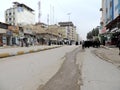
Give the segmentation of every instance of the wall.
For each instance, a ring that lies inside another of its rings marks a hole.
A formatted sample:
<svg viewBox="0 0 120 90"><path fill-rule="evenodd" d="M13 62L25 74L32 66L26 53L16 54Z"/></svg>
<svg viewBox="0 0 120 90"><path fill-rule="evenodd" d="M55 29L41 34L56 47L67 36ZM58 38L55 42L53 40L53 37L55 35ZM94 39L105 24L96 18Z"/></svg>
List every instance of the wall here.
<svg viewBox="0 0 120 90"><path fill-rule="evenodd" d="M22 25L31 24L35 24L35 17L34 13L33 13L29 11L24 8L23 7L21 11L20 12L19 8L20 7L16 8L16 13L17 11L16 15L17 21L15 21L19 24L24 24Z"/></svg>

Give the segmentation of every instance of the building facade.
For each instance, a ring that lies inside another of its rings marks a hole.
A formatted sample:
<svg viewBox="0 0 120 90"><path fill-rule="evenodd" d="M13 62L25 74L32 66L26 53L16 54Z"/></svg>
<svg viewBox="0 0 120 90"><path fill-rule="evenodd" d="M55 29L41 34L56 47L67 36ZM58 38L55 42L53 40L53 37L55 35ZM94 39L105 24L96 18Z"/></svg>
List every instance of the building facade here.
<svg viewBox="0 0 120 90"><path fill-rule="evenodd" d="M5 20L6 24L10 25L9 26L8 30L9 28L8 35L12 30L11 38L12 36L12 40L8 40L10 41L14 41L9 45L15 45L13 44L18 45L22 45L22 46L24 45L20 43L26 40L22 40L26 38L28 39L26 41L30 43L33 41L33 39L32 41L34 34L33 36L33 32L31 27L34 23L35 25L35 17L34 10L27 6L27 5L16 2L13 2L13 7L6 10L5 13ZM21 29L18 29L18 27L21 27ZM18 30L18 32L15 32L15 30ZM8 36L10 36L9 34Z"/></svg>
<svg viewBox="0 0 120 90"><path fill-rule="evenodd" d="M66 30L65 31L66 37L64 38L66 38L70 41L77 41L75 40L76 38L76 26L73 26L75 25L71 22L59 22L58 25L59 23L60 27L64 27Z"/></svg>
<svg viewBox="0 0 120 90"><path fill-rule="evenodd" d="M28 5L17 3L19 2L14 2L14 3L13 7L6 10L5 13L5 21L7 24L14 25L22 26L28 24L35 24L35 17L34 10L27 6Z"/></svg>
<svg viewBox="0 0 120 90"><path fill-rule="evenodd" d="M111 42L109 43L114 45L117 44L117 40L118 36L120 33L120 0L102 0L102 8L100 9L102 12L101 24L100 22L101 26L100 30L102 35L103 33L104 35L102 36L106 38L106 41Z"/></svg>

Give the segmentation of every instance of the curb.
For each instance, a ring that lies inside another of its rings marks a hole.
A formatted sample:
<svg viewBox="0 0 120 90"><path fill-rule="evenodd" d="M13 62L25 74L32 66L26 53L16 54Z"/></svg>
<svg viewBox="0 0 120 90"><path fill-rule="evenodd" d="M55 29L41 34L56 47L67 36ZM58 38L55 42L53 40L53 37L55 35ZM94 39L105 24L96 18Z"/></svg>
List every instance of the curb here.
<svg viewBox="0 0 120 90"><path fill-rule="evenodd" d="M0 58L4 58L14 56L21 55L25 54L38 52L52 49L62 47L60 46L57 46L53 47L49 47L41 49L40 48L36 49L32 49L28 51L20 51L13 53L9 52L11 53L2 53L0 54Z"/></svg>
<svg viewBox="0 0 120 90"><path fill-rule="evenodd" d="M101 45L101 48L108 49L108 50L111 49L105 46Z"/></svg>

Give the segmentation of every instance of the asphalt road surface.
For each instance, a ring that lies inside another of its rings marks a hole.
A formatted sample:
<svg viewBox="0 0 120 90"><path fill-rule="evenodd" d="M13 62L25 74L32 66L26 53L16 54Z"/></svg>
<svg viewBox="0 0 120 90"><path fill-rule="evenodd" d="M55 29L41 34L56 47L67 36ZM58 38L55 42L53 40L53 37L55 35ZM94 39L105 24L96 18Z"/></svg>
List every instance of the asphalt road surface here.
<svg viewBox="0 0 120 90"><path fill-rule="evenodd" d="M76 48L78 47L76 46L64 46L59 48L43 51L35 53L28 54L17 56L10 57L6 58L0 59L0 90L37 90L40 85L44 85L48 80L54 76L61 66L64 60L64 55L65 57L66 53L70 52Z"/></svg>
<svg viewBox="0 0 120 90"><path fill-rule="evenodd" d="M95 49L93 48L88 48L90 49L85 49L85 53L84 51L82 55L83 59L81 60L83 60L82 71L82 77L83 85L81 86L81 90L120 90L120 70L116 67L118 66L113 65L113 64L99 58L93 53L91 52Z"/></svg>
<svg viewBox="0 0 120 90"><path fill-rule="evenodd" d="M106 61L101 59L92 52L96 49L92 48L86 48L85 50L81 50L81 47L77 46L64 46L59 48L58 48L41 52L12 57L1 59L0 60L0 90L120 90L120 70L114 65Z"/></svg>
<svg viewBox="0 0 120 90"><path fill-rule="evenodd" d="M76 64L76 56L79 51L80 53L80 48L78 48L73 51L69 53L67 53L66 58L62 66L55 76L47 82L44 86L40 86L38 90L80 90L79 80L80 78L80 73L79 66L80 65Z"/></svg>
<svg viewBox="0 0 120 90"><path fill-rule="evenodd" d="M72 52L67 54L66 58L61 68L55 76L51 79L44 85L39 87L39 89L37 90L120 90L120 84L119 86L120 80L120 71L117 67L112 64L101 59L96 56L93 52L96 49L94 48L86 48L85 50L81 50L81 48L78 48Z"/></svg>

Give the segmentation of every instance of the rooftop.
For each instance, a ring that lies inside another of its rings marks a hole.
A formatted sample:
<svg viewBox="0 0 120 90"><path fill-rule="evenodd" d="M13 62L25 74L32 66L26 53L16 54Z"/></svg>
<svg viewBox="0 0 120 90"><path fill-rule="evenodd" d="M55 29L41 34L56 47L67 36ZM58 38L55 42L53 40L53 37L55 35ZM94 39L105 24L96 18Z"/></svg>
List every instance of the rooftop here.
<svg viewBox="0 0 120 90"><path fill-rule="evenodd" d="M35 11L33 9L22 3L21 4L18 2L14 2L12 3L18 6L18 7L21 6L19 7L24 7L31 11Z"/></svg>
<svg viewBox="0 0 120 90"><path fill-rule="evenodd" d="M71 22L59 22L58 24L61 26L65 27L66 26L73 26L75 25Z"/></svg>

